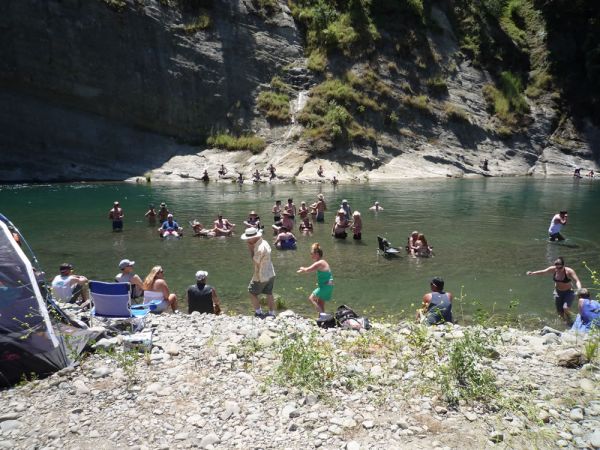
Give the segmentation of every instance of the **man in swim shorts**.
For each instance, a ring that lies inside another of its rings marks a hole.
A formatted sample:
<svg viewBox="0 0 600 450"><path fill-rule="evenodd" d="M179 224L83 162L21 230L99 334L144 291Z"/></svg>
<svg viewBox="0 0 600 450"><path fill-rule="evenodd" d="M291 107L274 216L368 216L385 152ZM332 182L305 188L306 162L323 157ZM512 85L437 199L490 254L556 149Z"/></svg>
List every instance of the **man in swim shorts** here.
<svg viewBox="0 0 600 450"><path fill-rule="evenodd" d="M123 220L124 214L119 202L115 201L112 208L109 211L108 219L112 221L112 227L113 231L122 231L123 227Z"/></svg>
<svg viewBox="0 0 600 450"><path fill-rule="evenodd" d="M241 238L246 241L253 261L253 275L248 287L248 289L255 312L256 317L264 318L268 316L275 317L275 304L273 294L273 289L275 278L275 273L271 258L271 246L262 237L262 230L255 228L247 228ZM261 308L258 296L262 294L266 295L269 310L268 314L264 314Z"/></svg>

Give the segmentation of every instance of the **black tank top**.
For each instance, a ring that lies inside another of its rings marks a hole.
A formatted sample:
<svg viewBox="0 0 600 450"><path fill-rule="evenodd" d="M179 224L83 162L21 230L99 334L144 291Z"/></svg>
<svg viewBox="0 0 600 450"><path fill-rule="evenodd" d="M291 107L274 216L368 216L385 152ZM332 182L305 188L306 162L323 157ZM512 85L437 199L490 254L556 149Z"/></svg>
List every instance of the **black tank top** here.
<svg viewBox="0 0 600 450"><path fill-rule="evenodd" d="M214 313L212 297L212 286L208 285L197 285L189 287L187 292L188 302L188 312L191 313L195 311L202 313Z"/></svg>

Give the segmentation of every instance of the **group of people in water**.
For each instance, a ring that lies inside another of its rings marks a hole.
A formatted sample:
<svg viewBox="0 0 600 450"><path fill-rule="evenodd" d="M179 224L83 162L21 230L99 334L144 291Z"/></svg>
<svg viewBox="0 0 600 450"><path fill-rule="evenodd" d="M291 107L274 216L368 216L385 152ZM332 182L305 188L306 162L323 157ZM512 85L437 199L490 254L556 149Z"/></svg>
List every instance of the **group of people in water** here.
<svg viewBox="0 0 600 450"><path fill-rule="evenodd" d="M574 170L573 177L578 178L583 178L583 176L581 174L581 168L575 168ZM594 170L592 169L590 169L588 173L587 172L586 177L590 178L594 178L595 176Z"/></svg>
<svg viewBox="0 0 600 450"><path fill-rule="evenodd" d="M590 298L589 290L584 288L574 269L566 266L563 257L558 257L551 266L540 270L528 271L527 275L552 275L554 283L554 299L556 311L568 324L581 331L587 331L593 326L600 327L600 303ZM275 315L273 293L275 273L271 260L271 246L262 238L265 226L254 209L243 223L245 229L240 238L247 242L254 267L253 275L248 288L256 316L263 317ZM273 217L273 243L278 250L296 249L296 220L299 219L298 232L311 235L315 223L323 223L328 209L323 194L318 194L316 200L308 205L303 200L298 208L290 197L285 204L277 200L271 210ZM177 310L177 296L170 292L161 266L154 266L144 281L133 273L134 261L124 260L119 263L121 274L116 277L116 281L126 281L132 284L132 292L136 295L143 295L145 300L159 300L159 312L168 309ZM325 313L325 305L333 296L333 276L329 263L323 258L323 249L319 243L313 243L310 248L311 265L299 267L298 274L316 272L318 287L310 295L308 299L322 317ZM437 276L430 283L431 291L424 296L418 314L418 319L432 324L452 320L452 294L444 291L444 281ZM331 230L332 237L345 240L350 229L355 240L361 240L363 227L360 211L353 211L348 201L344 199L337 210ZM57 297L71 301L74 295L79 296L84 304L89 300L81 288L88 281L85 277L72 274L73 266L65 263L60 268L60 273L51 283ZM209 228L196 220L190 222L195 236L231 236L236 226L220 214ZM175 220L164 202L157 212L152 205L145 215L152 223L157 217L161 222L160 233L182 233L182 229ZM414 230L407 239L406 251L412 258L433 256L433 250L423 233ZM562 210L552 216L548 230L548 240L553 242L566 240L561 231L568 222L568 211ZM201 270L197 276L196 290L201 289L204 294L199 295L212 305L220 305L215 289L205 284L206 274ZM124 214L117 200L109 212L114 231L122 231ZM266 294L268 309L267 313L262 311L258 296ZM368 209L375 212L384 211L378 201ZM579 313L576 318L572 309L576 298ZM200 302L191 302L189 297L190 311Z"/></svg>

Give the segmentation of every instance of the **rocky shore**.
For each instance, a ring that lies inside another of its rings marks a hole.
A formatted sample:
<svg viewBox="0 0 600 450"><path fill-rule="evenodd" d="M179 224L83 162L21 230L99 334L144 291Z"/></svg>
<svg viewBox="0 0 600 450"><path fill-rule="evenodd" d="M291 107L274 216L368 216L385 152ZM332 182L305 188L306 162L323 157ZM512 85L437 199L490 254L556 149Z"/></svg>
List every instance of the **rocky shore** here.
<svg viewBox="0 0 600 450"><path fill-rule="evenodd" d="M30 381L0 392L0 448L76 449L261 448L385 449L550 448L600 448L599 356L592 357L594 338L550 331L525 331L507 328L488 329L447 324L432 329L410 324L373 324L372 330L318 329L313 322L287 310L274 319L263 320L245 316L169 315L150 317L146 329L153 330L153 346L150 352L123 351L122 336L98 342L96 350L76 365L45 379Z"/></svg>

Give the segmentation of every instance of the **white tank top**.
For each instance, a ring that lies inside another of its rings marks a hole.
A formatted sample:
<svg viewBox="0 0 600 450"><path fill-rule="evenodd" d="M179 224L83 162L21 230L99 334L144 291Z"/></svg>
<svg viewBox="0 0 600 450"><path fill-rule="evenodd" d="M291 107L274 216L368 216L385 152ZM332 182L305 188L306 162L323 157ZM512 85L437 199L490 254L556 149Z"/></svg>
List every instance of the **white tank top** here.
<svg viewBox="0 0 600 450"><path fill-rule="evenodd" d="M73 293L72 283L71 282L73 278L71 275L67 276L57 275L53 280L51 284L54 295L55 298L63 302L67 302L71 300Z"/></svg>

